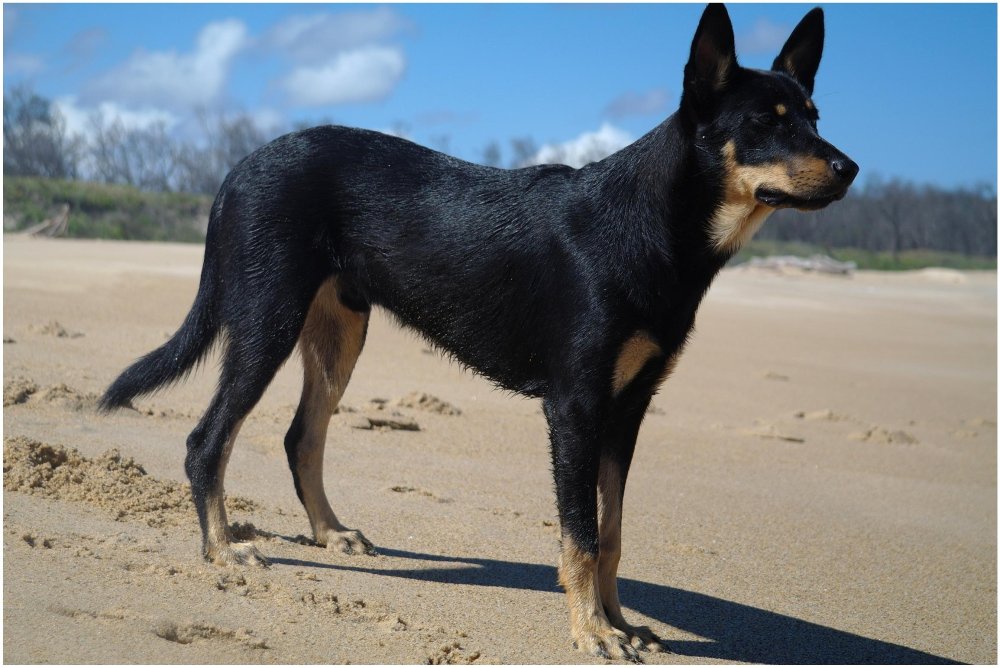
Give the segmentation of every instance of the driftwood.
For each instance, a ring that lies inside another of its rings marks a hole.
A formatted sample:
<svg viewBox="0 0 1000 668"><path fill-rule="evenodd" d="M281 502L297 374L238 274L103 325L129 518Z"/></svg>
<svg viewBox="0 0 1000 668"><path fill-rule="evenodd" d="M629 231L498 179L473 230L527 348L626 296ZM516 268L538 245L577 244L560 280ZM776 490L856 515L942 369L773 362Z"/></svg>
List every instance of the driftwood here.
<svg viewBox="0 0 1000 668"><path fill-rule="evenodd" d="M23 234L34 237L59 237L66 234L68 227L68 220L70 208L69 204L63 204L55 215L37 224L30 227L23 231Z"/></svg>
<svg viewBox="0 0 1000 668"><path fill-rule="evenodd" d="M753 257L744 266L748 268L763 269L783 273L789 270L796 271L843 275L850 275L856 270L857 266L855 262L841 262L827 256L817 254L807 258L803 258L795 256L770 256L765 258Z"/></svg>

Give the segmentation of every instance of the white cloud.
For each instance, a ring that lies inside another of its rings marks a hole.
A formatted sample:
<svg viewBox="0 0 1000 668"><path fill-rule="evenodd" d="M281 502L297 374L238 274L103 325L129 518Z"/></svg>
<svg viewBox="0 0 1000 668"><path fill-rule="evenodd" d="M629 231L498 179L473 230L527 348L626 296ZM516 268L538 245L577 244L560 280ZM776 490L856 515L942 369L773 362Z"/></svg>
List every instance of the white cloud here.
<svg viewBox="0 0 1000 668"><path fill-rule="evenodd" d="M791 29L785 26L772 23L766 19L762 18L756 21L750 30L741 32L736 38L737 52L757 55L772 53L776 56L790 34Z"/></svg>
<svg viewBox="0 0 1000 668"><path fill-rule="evenodd" d="M92 102L111 101L132 106L149 106L173 109L182 109L213 102L222 94L232 58L248 44L247 29L243 22L233 19L206 25L199 34L195 50L189 53L165 52L138 52L125 63L97 79L85 90L85 99Z"/></svg>
<svg viewBox="0 0 1000 668"><path fill-rule="evenodd" d="M541 147L537 153L525 164L564 164L579 168L591 162L597 161L619 150L632 142L632 138L627 132L608 123L604 123L597 131L585 132L573 139L559 144L547 144Z"/></svg>
<svg viewBox="0 0 1000 668"><path fill-rule="evenodd" d="M293 16L274 26L262 40L265 45L278 50L301 63L310 64L319 64L329 59L332 52L349 50L389 39L410 28L410 23L390 8L380 7L375 9L333 14L326 13L307 16Z"/></svg>
<svg viewBox="0 0 1000 668"><path fill-rule="evenodd" d="M368 102L384 98L400 80L405 69L405 58L399 49L393 47L367 46L338 54L326 63L316 66L307 66L294 69L283 85L295 104L303 106L319 106L358 102Z"/></svg>
<svg viewBox="0 0 1000 668"><path fill-rule="evenodd" d="M168 131L178 124L179 118L170 111L148 107L136 110L127 109L113 102L103 102L91 107L80 106L74 96L68 96L54 100L54 106L64 118L68 133L89 139L93 133L93 124L96 120L105 125L118 121L127 129L145 129L161 122Z"/></svg>

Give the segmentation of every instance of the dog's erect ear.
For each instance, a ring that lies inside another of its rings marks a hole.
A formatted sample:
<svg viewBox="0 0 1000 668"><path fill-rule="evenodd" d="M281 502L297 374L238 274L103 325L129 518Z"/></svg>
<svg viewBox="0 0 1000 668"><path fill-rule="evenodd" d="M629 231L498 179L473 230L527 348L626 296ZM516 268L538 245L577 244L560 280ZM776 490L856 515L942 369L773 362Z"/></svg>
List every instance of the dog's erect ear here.
<svg viewBox="0 0 1000 668"><path fill-rule="evenodd" d="M817 7L808 12L793 31L772 66L773 71L786 73L798 81L812 95L816 73L818 69L824 45L824 17L822 8Z"/></svg>
<svg viewBox="0 0 1000 668"><path fill-rule="evenodd" d="M713 3L708 5L703 14L693 40L689 60L684 71L684 89L681 107L687 107L697 120L710 112L718 95L724 91L738 67L736 57L733 28L727 11L723 4Z"/></svg>

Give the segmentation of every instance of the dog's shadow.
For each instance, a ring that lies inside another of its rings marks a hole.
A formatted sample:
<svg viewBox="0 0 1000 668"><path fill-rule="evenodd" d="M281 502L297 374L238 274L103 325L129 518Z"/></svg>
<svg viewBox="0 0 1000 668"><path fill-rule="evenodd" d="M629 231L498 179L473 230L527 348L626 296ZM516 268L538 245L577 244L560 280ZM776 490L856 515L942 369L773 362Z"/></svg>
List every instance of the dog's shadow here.
<svg viewBox="0 0 1000 668"><path fill-rule="evenodd" d="M706 640L666 640L673 652L687 656L755 663L788 664L923 664L959 662L899 645L862 636L746 605L691 591L620 577L619 590L623 605L665 624L694 634ZM370 565L336 564L278 558L271 559L276 564L354 571L430 582L501 587L558 593L555 567L490 559L446 557L381 547L377 551L386 557L452 564L438 568L380 568L375 560Z"/></svg>

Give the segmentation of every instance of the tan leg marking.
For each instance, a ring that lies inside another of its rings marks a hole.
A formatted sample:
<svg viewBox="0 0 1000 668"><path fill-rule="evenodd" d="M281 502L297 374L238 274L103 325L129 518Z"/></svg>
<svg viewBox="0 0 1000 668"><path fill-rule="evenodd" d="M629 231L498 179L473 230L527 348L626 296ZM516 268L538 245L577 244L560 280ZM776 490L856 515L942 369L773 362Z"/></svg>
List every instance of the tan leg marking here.
<svg viewBox="0 0 1000 668"><path fill-rule="evenodd" d="M560 583L565 589L570 612L571 633L577 648L586 653L606 658L625 659L635 662L639 662L639 655L631 645L629 636L612 626L605 613L598 588L597 559L579 548L572 539L564 535L558 570Z"/></svg>
<svg viewBox="0 0 1000 668"><path fill-rule="evenodd" d="M621 530L623 487L619 465L609 458L602 458L599 471L598 488L599 554L597 574L600 598L607 617L612 626L626 635L634 648L660 652L668 651L666 645L646 627L634 627L626 622L621 611L617 585L617 571L621 555Z"/></svg>
<svg viewBox="0 0 1000 668"><path fill-rule="evenodd" d="M234 427L231 434L224 447L216 474L216 485L206 496L206 542L204 546L204 554L207 559L219 565L251 565L268 566L268 561L251 542L234 542L230 530L224 500L224 483L225 471L243 421L241 419Z"/></svg>
<svg viewBox="0 0 1000 668"><path fill-rule="evenodd" d="M663 370L660 375L659 384L661 384L667 380L673 372L676 367L677 362L682 350L679 350L666 360Z"/></svg>
<svg viewBox="0 0 1000 668"><path fill-rule="evenodd" d="M616 361L612 377L612 394L616 395L623 391L650 359L662 354L662 350L648 332L640 330L634 334L623 344Z"/></svg>
<svg viewBox="0 0 1000 668"><path fill-rule="evenodd" d="M304 503L317 544L348 553L372 552L372 545L360 532L349 529L339 522L328 501L323 484L323 459L328 423L346 388L363 346L368 315L352 311L341 303L337 294L336 279L331 279L321 286L310 308L300 338L300 347L304 369L304 380L299 409L304 410L303 432L297 448L296 468Z"/></svg>

